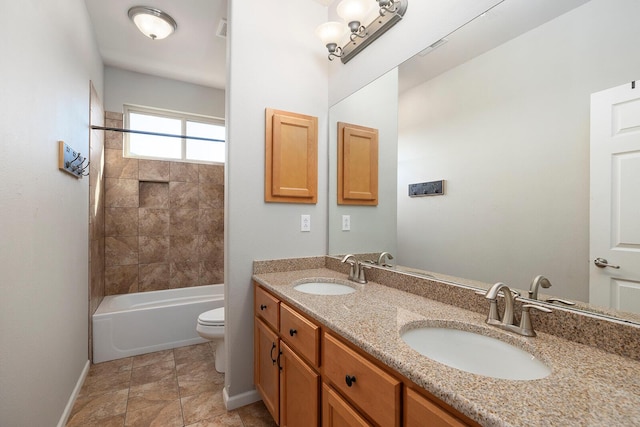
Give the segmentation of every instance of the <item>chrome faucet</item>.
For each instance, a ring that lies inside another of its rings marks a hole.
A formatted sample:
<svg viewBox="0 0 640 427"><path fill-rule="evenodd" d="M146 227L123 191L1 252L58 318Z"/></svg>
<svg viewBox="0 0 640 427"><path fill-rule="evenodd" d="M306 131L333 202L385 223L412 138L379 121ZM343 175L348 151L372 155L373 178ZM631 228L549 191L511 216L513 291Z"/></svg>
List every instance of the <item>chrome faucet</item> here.
<svg viewBox="0 0 640 427"><path fill-rule="evenodd" d="M530 286L530 290L528 292L529 298L536 300L538 299L538 291L540 286L545 289L552 287L550 282L545 276L539 275L535 277ZM570 301L558 298L553 297L545 300L550 303L557 302L566 305L575 305L575 302Z"/></svg>
<svg viewBox="0 0 640 427"><path fill-rule="evenodd" d="M395 259L394 258L389 252L382 252L379 256L377 261L377 265L382 266L391 266L387 264L385 258L389 260Z"/></svg>
<svg viewBox="0 0 640 427"><path fill-rule="evenodd" d="M344 256L341 262L344 263L349 263L350 269L348 280L354 281L358 283L365 284L367 283L366 275L365 274L365 270L371 268L362 264L357 260L353 254L348 254Z"/></svg>
<svg viewBox="0 0 640 427"><path fill-rule="evenodd" d="M533 280L530 286L528 293L530 299L538 299L538 290L540 286L545 289L551 287L550 281L545 277L541 275L537 275Z"/></svg>
<svg viewBox="0 0 640 427"><path fill-rule="evenodd" d="M530 315L530 309L535 309L549 314L551 310L537 305L529 304L522 305L522 315L518 326L515 325L514 316L514 305L516 298L508 286L503 283L499 282L495 284L486 292L485 297L490 300L490 308L486 323L500 328L509 331L525 336L532 337L537 336L532 325ZM497 303L498 292L502 292L505 302L505 309L502 318L499 313Z"/></svg>
<svg viewBox="0 0 640 427"><path fill-rule="evenodd" d="M514 300L510 288L502 282L495 283L486 293L484 297L490 300L490 311L486 322L489 324L498 326L503 325L513 325L514 321L513 316L513 312ZM504 294L505 306L504 314L501 318L497 305L497 297L500 290Z"/></svg>

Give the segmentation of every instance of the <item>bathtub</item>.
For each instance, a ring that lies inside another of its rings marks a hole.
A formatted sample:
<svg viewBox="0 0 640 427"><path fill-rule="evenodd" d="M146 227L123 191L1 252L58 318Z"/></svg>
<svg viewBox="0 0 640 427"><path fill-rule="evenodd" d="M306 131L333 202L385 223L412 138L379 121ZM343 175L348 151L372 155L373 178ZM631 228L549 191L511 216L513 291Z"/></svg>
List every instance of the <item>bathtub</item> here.
<svg viewBox="0 0 640 427"><path fill-rule="evenodd" d="M92 317L93 335L93 362L97 363L162 350L206 342L196 332L197 317L203 312L224 306L224 284L216 284L203 286L108 296L105 297Z"/></svg>

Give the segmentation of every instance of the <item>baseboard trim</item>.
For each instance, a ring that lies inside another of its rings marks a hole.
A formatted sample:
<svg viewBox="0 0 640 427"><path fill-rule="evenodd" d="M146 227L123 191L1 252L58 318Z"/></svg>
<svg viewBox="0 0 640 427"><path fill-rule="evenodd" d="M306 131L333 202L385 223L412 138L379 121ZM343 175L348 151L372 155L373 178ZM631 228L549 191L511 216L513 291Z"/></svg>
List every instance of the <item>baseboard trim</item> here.
<svg viewBox="0 0 640 427"><path fill-rule="evenodd" d="M84 368L76 384L63 413L56 427L64 427L66 424L71 414L72 409L87 376L90 368L91 363L88 359Z"/></svg>
<svg viewBox="0 0 640 427"><path fill-rule="evenodd" d="M229 396L228 391L228 387L223 388L223 399L225 406L227 410L233 410L238 408L255 402L261 400L261 396L259 394L255 389L250 391L239 394L240 395Z"/></svg>

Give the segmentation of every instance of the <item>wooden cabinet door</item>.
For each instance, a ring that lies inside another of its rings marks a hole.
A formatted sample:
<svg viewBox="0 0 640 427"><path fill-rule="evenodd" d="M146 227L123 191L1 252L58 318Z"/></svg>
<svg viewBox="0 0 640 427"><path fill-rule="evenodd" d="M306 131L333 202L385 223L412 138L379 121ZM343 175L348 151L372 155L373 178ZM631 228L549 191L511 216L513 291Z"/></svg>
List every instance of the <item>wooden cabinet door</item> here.
<svg viewBox="0 0 640 427"><path fill-rule="evenodd" d="M265 202L310 203L315 204L317 200L317 183L318 121L317 117L266 108L265 143Z"/></svg>
<svg viewBox="0 0 640 427"><path fill-rule="evenodd" d="M405 398L404 427L419 427L427 425L431 427L463 427L468 425L444 410L428 399L409 388L406 388Z"/></svg>
<svg viewBox="0 0 640 427"><path fill-rule="evenodd" d="M262 397L265 405L275 420L279 425L279 395L280 391L279 382L279 368L277 362L280 349L279 337L262 321L256 317L254 323L254 381L256 388Z"/></svg>
<svg viewBox="0 0 640 427"><path fill-rule="evenodd" d="M320 376L315 372L281 340L280 373L280 427L294 427L300 426L309 427L319 427L319 392Z"/></svg>
<svg viewBox="0 0 640 427"><path fill-rule="evenodd" d="M323 384L322 399L322 427L371 427L372 425L366 420L333 390L325 384Z"/></svg>
<svg viewBox="0 0 640 427"><path fill-rule="evenodd" d="M378 204L378 129L338 122L338 204L357 205L369 205L374 206Z"/></svg>

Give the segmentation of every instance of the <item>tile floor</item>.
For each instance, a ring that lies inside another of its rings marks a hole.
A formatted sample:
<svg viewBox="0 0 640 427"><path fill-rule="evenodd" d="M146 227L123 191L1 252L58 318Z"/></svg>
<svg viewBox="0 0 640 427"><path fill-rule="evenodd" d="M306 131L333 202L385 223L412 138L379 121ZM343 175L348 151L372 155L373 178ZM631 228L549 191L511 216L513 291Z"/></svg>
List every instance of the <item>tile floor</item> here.
<svg viewBox="0 0 640 427"><path fill-rule="evenodd" d="M268 427L276 425L261 401L232 411L226 411L222 398L224 375L215 371L213 346L209 343L168 350L91 365L88 375L72 410L67 427L86 426L112 427L147 426L170 427Z"/></svg>

